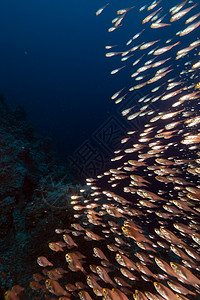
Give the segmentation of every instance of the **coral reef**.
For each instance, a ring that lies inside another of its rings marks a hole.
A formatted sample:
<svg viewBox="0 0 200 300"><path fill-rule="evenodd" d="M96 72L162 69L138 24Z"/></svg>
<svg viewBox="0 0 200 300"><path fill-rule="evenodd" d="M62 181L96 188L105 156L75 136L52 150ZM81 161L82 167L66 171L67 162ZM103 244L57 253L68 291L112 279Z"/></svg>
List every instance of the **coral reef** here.
<svg viewBox="0 0 200 300"><path fill-rule="evenodd" d="M40 241L35 239L40 235L40 231L45 229L46 235L48 238L48 230L54 223L62 224L63 220L61 213L62 209L56 208L56 213L54 213L56 204L52 205L53 191L59 186L66 195L71 183L74 179L69 170L60 163L51 149L51 142L49 138L45 138L39 135L27 121L25 112L23 107L18 107L14 110L10 109L5 102L3 95L0 98L0 212L0 279L1 293L10 288L15 284L21 284L26 283L30 275L29 270L26 266L32 263L32 259L29 254L34 257L38 250L41 250Z"/></svg>

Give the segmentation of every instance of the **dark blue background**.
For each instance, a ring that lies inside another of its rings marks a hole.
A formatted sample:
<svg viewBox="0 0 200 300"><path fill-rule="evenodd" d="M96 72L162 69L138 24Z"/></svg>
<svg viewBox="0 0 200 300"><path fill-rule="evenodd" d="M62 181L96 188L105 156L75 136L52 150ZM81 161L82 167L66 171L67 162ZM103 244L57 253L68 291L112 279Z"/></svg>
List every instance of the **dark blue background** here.
<svg viewBox="0 0 200 300"><path fill-rule="evenodd" d="M11 106L24 105L28 114L28 118L32 121L33 125L52 138L54 147L64 156L69 154L87 138L104 120L112 105L109 97L117 90L116 77L112 79L109 73L113 68L113 62L104 56L104 46L112 43L112 36L106 32L110 26L111 12L115 18L113 7L121 8L120 1L115 1L115 5L108 7L100 16L96 17L95 13L97 9L103 6L106 2L89 0L28 0L2 0L0 4L0 30L1 34L0 61L0 93L4 94L7 101ZM126 0L127 4L131 2Z"/></svg>
<svg viewBox="0 0 200 300"><path fill-rule="evenodd" d="M135 4L130 0L123 1L119 0L111 1L102 14L96 17L94 13L108 2L97 0L19 0L0 0L0 37L1 41L0 54L0 93L4 94L7 101L11 106L24 105L30 119L35 127L52 138L54 148L64 158L71 153L89 137L92 133L108 116L115 108L110 99L111 95L127 84L127 80L131 81L129 75L134 72L133 68L126 68L114 76L109 75L110 71L122 65L118 57L106 58L104 46L116 44L120 46L113 51L125 50L125 44L129 39L143 28L141 21L141 13L144 17L148 14L145 10L139 14L138 9L147 2L141 0L136 9L131 10L126 16L122 27L112 33L108 33L107 29L111 26L111 20L118 16L114 13L119 9L129 7ZM151 36L145 32L142 37L149 41L155 39L154 33L151 29ZM171 27L163 31L167 33L166 38L172 36ZM170 1L170 7L178 2Z"/></svg>

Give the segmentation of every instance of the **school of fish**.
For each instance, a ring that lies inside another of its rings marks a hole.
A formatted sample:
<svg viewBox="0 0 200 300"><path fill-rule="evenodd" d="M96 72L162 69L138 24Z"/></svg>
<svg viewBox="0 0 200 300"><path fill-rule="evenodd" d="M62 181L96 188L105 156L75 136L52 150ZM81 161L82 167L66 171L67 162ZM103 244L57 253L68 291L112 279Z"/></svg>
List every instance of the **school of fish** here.
<svg viewBox="0 0 200 300"><path fill-rule="evenodd" d="M110 71L111 75L128 70L133 85L120 88L110 97L117 104L126 101L136 90L141 96L136 104L130 107L125 106L121 113L127 120L134 123L136 118L140 119L141 128L130 131L121 139L121 148L115 151L111 160L112 168L94 178L88 178L84 187L77 189L77 193L71 196L72 217L66 213L66 228L55 228L55 232L49 242L49 251L36 258L40 272L33 274L33 278L29 285L33 292L38 290L43 293L43 299L74 299L89 300L93 299L116 300L134 299L139 300L153 300L200 299L200 204L200 184L199 180L200 168L200 114L199 110L200 82L199 77L200 57L198 32L200 32L200 7L198 2L186 0L182 2L161 0L155 0L140 7L138 1L133 1L133 6L117 10L108 32L120 30L126 25L126 17L136 14L140 21L140 31L131 33L130 39L122 45L105 46L105 58L119 57L119 66ZM23 289L15 286L5 293L5 298L18 300ZM112 8L112 3L108 3L96 11L96 16ZM144 41L143 35L151 37L153 32L153 41ZM175 35L166 38L166 28ZM39 299L36 293L33 299ZM113 52L115 48L120 50Z"/></svg>

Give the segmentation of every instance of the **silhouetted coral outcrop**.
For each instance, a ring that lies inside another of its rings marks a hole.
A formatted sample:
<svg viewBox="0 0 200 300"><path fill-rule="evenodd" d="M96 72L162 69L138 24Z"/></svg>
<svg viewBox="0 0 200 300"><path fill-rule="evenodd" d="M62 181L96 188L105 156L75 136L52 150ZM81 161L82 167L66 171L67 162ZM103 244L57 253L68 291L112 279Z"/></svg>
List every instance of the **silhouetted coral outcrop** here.
<svg viewBox="0 0 200 300"><path fill-rule="evenodd" d="M56 222L61 222L62 218L57 216L53 216L52 212L55 208L44 199L44 194L53 183L58 183L62 180L62 185L69 184L72 180L69 170L62 166L55 157L55 153L51 151L50 139L40 136L26 120L26 114L23 107L18 107L14 110L9 109L2 96L0 96L0 246L0 274L1 287L4 291L9 288L14 284L19 283L29 276L28 272L27 263L31 263L30 253L34 254L37 253L37 245L40 249L39 242L35 243L34 240L40 233L41 229L45 226L47 230ZM60 215L58 210L57 215Z"/></svg>

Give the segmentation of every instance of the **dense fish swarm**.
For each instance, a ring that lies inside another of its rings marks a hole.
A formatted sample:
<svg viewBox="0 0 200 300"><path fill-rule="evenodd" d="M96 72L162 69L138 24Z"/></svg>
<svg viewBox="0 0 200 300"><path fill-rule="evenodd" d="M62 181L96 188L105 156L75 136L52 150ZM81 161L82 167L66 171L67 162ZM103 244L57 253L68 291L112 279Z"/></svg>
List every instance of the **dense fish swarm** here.
<svg viewBox="0 0 200 300"><path fill-rule="evenodd" d="M31 290L40 290L44 299L107 299L111 300L142 299L169 299L200 299L200 293L200 232L199 206L200 194L199 176L200 172L200 153L199 148L200 138L199 125L200 121L199 110L199 55L198 51L200 44L196 30L200 25L199 4L194 1L185 1L166 8L172 1L156 0L141 7L119 8L108 32L123 28L127 16L137 14L141 19L139 33L135 32L125 45L104 47L110 51L106 53L106 57L119 56L123 64L111 71L112 75L127 69L132 73L131 77L134 82L131 87L122 87L112 95L111 99L117 104L122 101L126 102L132 91L140 90L142 95L138 102L143 105L137 110L137 106L125 108L121 114L131 122L136 118L140 118L144 128L127 132L121 141L121 149L117 149L112 160L113 167L96 178L88 178L84 187L70 197L74 215L69 217L69 226L65 228L56 228L57 239L52 239L49 243L49 252L43 253L36 259L41 271L33 275L33 279L30 283ZM15 285L12 290L6 292L5 299L19 299L21 290ZM111 9L112 4L108 3L96 12L97 17L105 10ZM151 36L153 31L154 41L144 41L143 35ZM175 31L174 36L168 37L168 29ZM125 48L113 53L113 47ZM34 299L39 299L36 291Z"/></svg>

